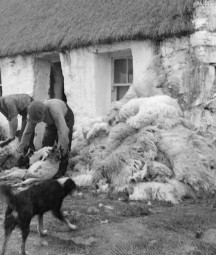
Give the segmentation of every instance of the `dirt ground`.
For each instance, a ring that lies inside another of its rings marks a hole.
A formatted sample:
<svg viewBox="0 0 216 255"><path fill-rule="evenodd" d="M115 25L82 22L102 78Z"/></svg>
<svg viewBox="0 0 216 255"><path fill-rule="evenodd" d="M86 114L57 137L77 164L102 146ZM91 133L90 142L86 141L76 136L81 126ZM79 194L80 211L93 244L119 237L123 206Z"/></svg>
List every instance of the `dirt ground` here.
<svg viewBox="0 0 216 255"><path fill-rule="evenodd" d="M35 217L31 223L31 231L27 241L26 249L30 255L120 255L139 255L143 254L154 255L158 254L162 255L189 254L196 255L205 254L216 254L216 245L203 240L203 233L209 229L216 229L216 217L215 199L203 197L196 200L185 200L181 204L173 206L168 203L151 202L148 206L143 202L128 202L103 194L98 195L94 191L88 190L82 190L80 194L72 199L70 197L66 198L62 209L69 219L78 226L78 230L74 231L70 231L60 222L49 213L45 214L45 227L48 231L47 236L40 238L37 232L37 223ZM7 254L14 255L20 254L20 247L21 237L19 229L15 229L12 235L8 249ZM3 232L3 224L2 205L1 208L1 232ZM1 238L0 246L3 240Z"/></svg>

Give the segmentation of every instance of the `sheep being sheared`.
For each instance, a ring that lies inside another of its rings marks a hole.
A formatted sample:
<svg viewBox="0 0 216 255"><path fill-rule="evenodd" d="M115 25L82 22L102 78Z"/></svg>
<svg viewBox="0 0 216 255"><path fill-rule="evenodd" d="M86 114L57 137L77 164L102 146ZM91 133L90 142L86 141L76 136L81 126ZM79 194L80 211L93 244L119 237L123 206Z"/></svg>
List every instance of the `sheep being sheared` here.
<svg viewBox="0 0 216 255"><path fill-rule="evenodd" d="M59 167L60 159L60 152L57 150L53 152L50 149L48 153L49 146L36 152L32 155L33 160L29 162L35 161L39 154L41 157L43 152L44 154L42 158L42 159L35 162L31 165L30 165L29 169L24 169L14 168L10 170L12 171L6 172L8 173L0 178L1 179L26 179L26 180L16 185L18 186L28 184L33 182L46 180L48 179L52 179L57 172Z"/></svg>
<svg viewBox="0 0 216 255"><path fill-rule="evenodd" d="M2 148L0 148L0 168L1 170L8 169L14 166L17 160L13 155L15 152L19 144L19 140L17 137L8 144Z"/></svg>
<svg viewBox="0 0 216 255"><path fill-rule="evenodd" d="M29 164L31 165L36 162L40 160L42 160L42 161L46 159L50 153L50 152L52 148L53 147L44 147L39 150L34 152L32 156L31 156L29 160Z"/></svg>

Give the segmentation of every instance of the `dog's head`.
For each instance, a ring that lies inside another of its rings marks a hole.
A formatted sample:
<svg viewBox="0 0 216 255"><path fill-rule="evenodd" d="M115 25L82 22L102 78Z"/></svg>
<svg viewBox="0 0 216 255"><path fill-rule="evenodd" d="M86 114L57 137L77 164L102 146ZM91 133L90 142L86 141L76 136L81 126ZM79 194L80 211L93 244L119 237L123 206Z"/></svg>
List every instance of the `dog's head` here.
<svg viewBox="0 0 216 255"><path fill-rule="evenodd" d="M77 187L75 183L71 178L67 177L62 177L64 178L60 178L57 180L64 188L65 194L67 195L71 194L71 195L76 191Z"/></svg>
<svg viewBox="0 0 216 255"><path fill-rule="evenodd" d="M208 110L213 113L216 112L216 94L215 94L212 99L205 103L204 108L206 110Z"/></svg>

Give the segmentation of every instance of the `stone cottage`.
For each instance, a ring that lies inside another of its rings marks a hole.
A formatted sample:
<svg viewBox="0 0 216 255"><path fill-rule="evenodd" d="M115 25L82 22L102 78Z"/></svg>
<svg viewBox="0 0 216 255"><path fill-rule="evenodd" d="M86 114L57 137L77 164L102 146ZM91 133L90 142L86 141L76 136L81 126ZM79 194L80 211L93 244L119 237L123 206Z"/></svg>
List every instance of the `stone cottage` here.
<svg viewBox="0 0 216 255"><path fill-rule="evenodd" d="M90 0L43 0L29 1L0 0L0 62L2 94L6 95L12 93L27 93L40 100L55 97L65 100L74 111L77 126L92 118L108 114L113 101L120 100L132 86L142 88L142 96L148 96L166 93L177 99L185 114L194 124L201 131L215 127L214 118L203 110L203 103L210 99L216 91L216 80L215 76L216 56L216 0ZM146 85L145 79L149 66L154 69L155 56L159 57L154 72L163 73L163 81L159 84L150 83Z"/></svg>

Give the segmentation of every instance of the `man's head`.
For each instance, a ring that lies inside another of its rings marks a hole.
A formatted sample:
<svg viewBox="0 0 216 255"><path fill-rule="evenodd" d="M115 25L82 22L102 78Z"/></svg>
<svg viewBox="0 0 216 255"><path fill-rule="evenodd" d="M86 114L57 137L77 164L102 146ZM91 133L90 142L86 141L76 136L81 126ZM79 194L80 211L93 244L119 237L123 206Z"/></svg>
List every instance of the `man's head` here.
<svg viewBox="0 0 216 255"><path fill-rule="evenodd" d="M35 123L38 123L43 121L46 113L46 106L43 102L39 101L36 100L36 101L31 102L28 107L28 115L30 120Z"/></svg>

